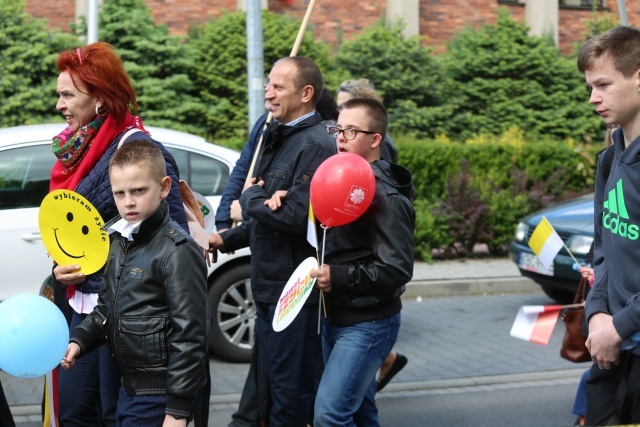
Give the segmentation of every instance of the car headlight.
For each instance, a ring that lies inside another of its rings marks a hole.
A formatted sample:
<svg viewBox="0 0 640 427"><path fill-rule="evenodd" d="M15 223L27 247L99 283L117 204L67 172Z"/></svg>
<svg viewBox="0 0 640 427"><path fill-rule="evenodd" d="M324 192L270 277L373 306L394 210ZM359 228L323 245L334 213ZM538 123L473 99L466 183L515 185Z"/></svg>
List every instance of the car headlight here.
<svg viewBox="0 0 640 427"><path fill-rule="evenodd" d="M518 241L524 241L528 230L528 226L524 223L520 222L517 226L515 233L515 240Z"/></svg>
<svg viewBox="0 0 640 427"><path fill-rule="evenodd" d="M589 251L591 245L593 241L593 237L580 235L576 235L571 237L568 246L571 251L576 254L586 255Z"/></svg>

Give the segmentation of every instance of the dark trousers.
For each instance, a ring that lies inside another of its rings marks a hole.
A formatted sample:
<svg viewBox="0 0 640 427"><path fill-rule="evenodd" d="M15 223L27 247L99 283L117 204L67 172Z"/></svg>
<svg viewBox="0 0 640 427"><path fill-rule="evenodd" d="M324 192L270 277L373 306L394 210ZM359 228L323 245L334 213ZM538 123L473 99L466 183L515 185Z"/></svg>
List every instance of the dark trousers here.
<svg viewBox="0 0 640 427"><path fill-rule="evenodd" d="M272 325L276 304L271 304L256 302L257 314L256 324L258 351L258 388L261 401L261 416L269 420L269 425L273 427L305 427L309 421L314 397L314 387L318 357L320 350L320 337L317 331L318 323L318 312L316 306L305 306L290 325L282 331L274 333ZM269 396L271 400L269 415L264 413L264 396Z"/></svg>
<svg viewBox="0 0 640 427"><path fill-rule="evenodd" d="M228 427L254 427L258 425L259 415L258 393L256 373L257 353L257 346L254 344L252 359L242 392L241 398L236 412L232 416L232 420Z"/></svg>
<svg viewBox="0 0 640 427"><path fill-rule="evenodd" d="M117 427L157 427L162 426L165 418L165 412L167 399L167 395L148 395L136 396L128 395L122 386L119 395L117 411Z"/></svg>
<svg viewBox="0 0 640 427"><path fill-rule="evenodd" d="M206 365L206 382L201 391L200 400L195 410L194 427L207 427L209 419L209 407L211 391L211 384L210 367L208 359Z"/></svg>
<svg viewBox="0 0 640 427"><path fill-rule="evenodd" d="M613 365L611 369L599 369L597 364L593 364L586 384L587 398L587 411L585 425L606 425L614 413L615 405L615 398L622 376L628 374L628 390L622 412L623 416L619 424L635 424L640 423L640 356L631 355L628 362L627 373L621 365Z"/></svg>
<svg viewBox="0 0 640 427"><path fill-rule="evenodd" d="M111 355L108 346L101 347L79 358L73 368L67 370L59 369L59 418L63 427L115 426L115 414L121 380L121 374L117 361ZM86 316L74 312L71 323L72 331Z"/></svg>
<svg viewBox="0 0 640 427"><path fill-rule="evenodd" d="M11 414L10 409L3 390L1 382L0 383L0 427L15 427L15 424Z"/></svg>

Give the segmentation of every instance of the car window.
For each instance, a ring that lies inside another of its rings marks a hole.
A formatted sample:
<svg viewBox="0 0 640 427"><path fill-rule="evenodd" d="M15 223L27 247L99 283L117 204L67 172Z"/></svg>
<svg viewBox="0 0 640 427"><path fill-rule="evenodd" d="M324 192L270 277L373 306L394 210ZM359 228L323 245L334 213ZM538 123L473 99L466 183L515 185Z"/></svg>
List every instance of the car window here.
<svg viewBox="0 0 640 427"><path fill-rule="evenodd" d="M33 207L38 207L49 190L49 180L52 167L55 161L55 157L51 152L50 144L22 147L0 151L0 210Z"/></svg>
<svg viewBox="0 0 640 427"><path fill-rule="evenodd" d="M227 184L230 172L230 168L223 162L214 158L180 149L172 147L166 147L174 157L178 166L180 174L180 179L185 180L193 191L199 193L204 196L216 196L221 195Z"/></svg>

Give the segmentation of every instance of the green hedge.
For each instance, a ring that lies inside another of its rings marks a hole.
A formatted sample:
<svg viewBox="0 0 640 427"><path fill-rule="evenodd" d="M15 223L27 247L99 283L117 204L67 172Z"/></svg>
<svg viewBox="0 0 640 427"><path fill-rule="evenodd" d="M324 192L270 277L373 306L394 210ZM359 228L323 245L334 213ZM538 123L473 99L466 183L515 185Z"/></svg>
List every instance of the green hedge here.
<svg viewBox="0 0 640 427"><path fill-rule="evenodd" d="M456 143L445 140L432 140L420 141L403 136L396 138L399 150L399 162L412 171L416 190L415 206L417 214L417 224L415 236L417 258L430 260L432 250L438 249L446 256L471 255L475 244L487 244L492 254L503 254L512 238L518 221L528 214L561 201L592 191L595 171L595 155L599 147L589 145L574 147L571 143L545 142L530 143L504 141L504 137L484 138L480 141Z"/></svg>

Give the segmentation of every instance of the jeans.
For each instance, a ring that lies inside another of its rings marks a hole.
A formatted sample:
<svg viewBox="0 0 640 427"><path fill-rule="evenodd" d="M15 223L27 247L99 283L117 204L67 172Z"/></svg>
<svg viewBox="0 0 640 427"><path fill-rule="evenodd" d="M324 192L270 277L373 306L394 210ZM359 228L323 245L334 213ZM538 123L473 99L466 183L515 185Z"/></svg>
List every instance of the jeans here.
<svg viewBox="0 0 640 427"><path fill-rule="evenodd" d="M316 397L314 427L337 426L379 426L377 409L375 404L376 382L376 373L392 349L397 339L401 320L400 313L387 318L345 326L339 326L327 321L323 323L322 343L325 367Z"/></svg>
<svg viewBox="0 0 640 427"><path fill-rule="evenodd" d="M121 373L116 359L112 357L108 346L102 346L97 349L86 354L77 360L74 367L67 370L59 368L59 380L58 384L59 396L59 419L65 427L83 426L91 427L99 425L110 426L115 426L115 414L121 380ZM72 330L82 322L87 315L73 312L70 330Z"/></svg>
<svg viewBox="0 0 640 427"><path fill-rule="evenodd" d="M272 325L276 304L256 302L257 315L256 322L256 330L258 354L258 394L261 400L261 416L266 417L263 407L263 396L271 397L271 407L268 416L270 427L306 427L312 408L316 369L320 347L320 338L317 331L318 321L318 313L317 306L304 306L293 322L285 330L278 332L273 331Z"/></svg>

